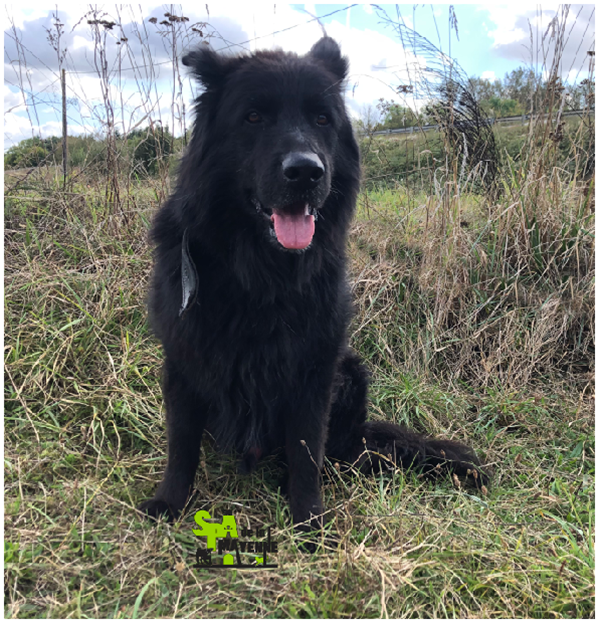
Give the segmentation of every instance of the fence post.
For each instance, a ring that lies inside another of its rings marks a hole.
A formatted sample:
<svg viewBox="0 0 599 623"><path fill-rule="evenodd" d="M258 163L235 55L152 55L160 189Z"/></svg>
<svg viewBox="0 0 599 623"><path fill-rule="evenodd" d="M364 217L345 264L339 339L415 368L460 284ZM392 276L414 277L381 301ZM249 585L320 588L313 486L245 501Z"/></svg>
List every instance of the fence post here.
<svg viewBox="0 0 599 623"><path fill-rule="evenodd" d="M65 69L62 69L61 81L62 91L62 131L63 143L62 147L63 167L63 187L66 191L67 175L67 136L66 91L66 73Z"/></svg>

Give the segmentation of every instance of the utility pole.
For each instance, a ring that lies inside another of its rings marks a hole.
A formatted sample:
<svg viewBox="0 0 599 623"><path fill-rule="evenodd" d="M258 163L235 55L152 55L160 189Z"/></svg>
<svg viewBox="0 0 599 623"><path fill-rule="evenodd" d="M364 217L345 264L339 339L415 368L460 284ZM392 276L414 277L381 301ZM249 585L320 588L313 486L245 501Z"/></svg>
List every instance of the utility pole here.
<svg viewBox="0 0 599 623"><path fill-rule="evenodd" d="M66 96L66 73L65 69L62 69L61 81L62 91L62 130L63 142L62 147L63 169L63 184L64 190L66 190L67 176L67 116L66 109L67 111Z"/></svg>

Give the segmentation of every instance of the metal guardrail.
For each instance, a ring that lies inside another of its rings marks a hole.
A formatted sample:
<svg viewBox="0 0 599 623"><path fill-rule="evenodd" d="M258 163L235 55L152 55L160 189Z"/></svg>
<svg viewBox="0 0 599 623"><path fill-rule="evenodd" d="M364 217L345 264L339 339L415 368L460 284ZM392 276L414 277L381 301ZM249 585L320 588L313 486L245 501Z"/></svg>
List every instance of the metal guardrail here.
<svg viewBox="0 0 599 623"><path fill-rule="evenodd" d="M364 135L368 134L373 136L382 135L401 134L405 133L424 132L439 129L439 124L434 125L412 126L404 128L381 130L370 133L359 130L355 133L359 135ZM524 125L531 117L531 115L518 115L518 116L495 118L488 118L487 121L492 125L497 124L512 123L520 121ZM579 114L586 112L586 110L577 110L573 111L562 112L562 117L581 115ZM543 114L532 115L533 118L543 117Z"/></svg>

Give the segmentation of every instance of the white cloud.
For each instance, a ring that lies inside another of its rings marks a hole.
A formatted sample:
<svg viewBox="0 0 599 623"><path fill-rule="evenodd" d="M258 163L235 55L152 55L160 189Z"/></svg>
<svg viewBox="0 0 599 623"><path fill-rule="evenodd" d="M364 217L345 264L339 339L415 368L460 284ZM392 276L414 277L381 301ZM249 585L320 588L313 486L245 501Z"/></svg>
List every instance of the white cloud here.
<svg viewBox="0 0 599 623"><path fill-rule="evenodd" d="M526 4L522 6L489 4L479 8L488 12L492 23L487 32L493 40L493 51L499 56L520 62L551 66L556 43L551 37L553 30L549 25L556 16L559 22L565 25L564 34L564 47L560 51L560 64L564 78L569 74L571 68L580 68L585 62L585 57L587 49L594 49L595 27L594 4L562 5L551 3L533 7Z"/></svg>
<svg viewBox="0 0 599 623"><path fill-rule="evenodd" d="M24 110L25 108L22 95L17 91L12 90L9 86L5 84L4 87L4 106L5 114L12 112L16 112L19 110Z"/></svg>
<svg viewBox="0 0 599 623"><path fill-rule="evenodd" d="M82 48L86 50L93 51L94 47L90 39L84 37L80 35L74 35L73 40L72 49L77 50L82 49Z"/></svg>
<svg viewBox="0 0 599 623"><path fill-rule="evenodd" d="M33 119L33 126L26 115L11 112L4 115L4 150L5 150L25 139L35 136L40 136L45 137L62 135L62 123L59 121L51 121L37 125ZM89 128L76 124L69 125L69 135L91 134L93 132Z"/></svg>
<svg viewBox="0 0 599 623"><path fill-rule="evenodd" d="M6 4L4 7L4 21L5 29L10 29L13 23L16 28L23 29L26 23L46 16L50 13L50 9L40 6L36 6L29 8L23 8L22 6L10 4Z"/></svg>
<svg viewBox="0 0 599 623"><path fill-rule="evenodd" d="M481 78L493 82L497 79L496 76L495 72L492 70L487 70L489 71L485 71L481 74Z"/></svg>
<svg viewBox="0 0 599 623"><path fill-rule="evenodd" d="M132 71L112 74L111 97L117 118L128 129L149 114L172 126L172 66L156 27L147 21L150 16L161 17L165 10L162 5L142 8L142 16L136 6L126 5L121 10L121 20L129 38L128 49L138 65L153 65L154 74L147 68L138 73L138 81ZM211 43L214 48L238 52L264 48L279 48L301 54L305 54L323 34L321 26L308 13L295 11L288 5L257 7L250 3L237 4L234 13L226 3L210 4L210 24L217 29ZM348 27L347 15L338 13L339 20L326 25L326 32L340 43L343 52L351 60L346 99L352 114L381 98L396 99L394 87L410 80L405 65L424 65L403 49L400 43L378 32ZM77 9L61 5L61 18L65 24L65 46L69 49L66 60L69 133L98 131L105 114L100 81L94 70L92 41L85 20L73 29L87 9L78 5ZM32 54L28 59L29 77L23 87L36 93L38 123L34 109L30 110L35 132L56 133L55 124L60 122L60 84L56 54L47 43L45 28L51 25L51 9L34 11L27 15L17 7L12 7L16 25L22 29L23 42ZM5 118L5 127L13 142L16 137L32 136L28 117L20 115ZM184 84L183 98L189 116L193 94L187 71L181 67ZM107 38L112 56L109 60L111 71L117 66L114 61L117 48L115 33L111 31ZM5 110L18 103L17 95L5 86ZM149 37L143 50L131 27L134 23ZM190 18L190 23L206 20L207 16L184 7L184 14ZM19 77L5 59L5 76L17 82ZM16 60L16 49L8 47L5 39L5 58ZM307 11L314 14L314 5L307 5ZM196 10L203 11L205 5L199 4ZM106 11L116 10L107 6ZM350 25L356 22L349 18Z"/></svg>
<svg viewBox="0 0 599 623"><path fill-rule="evenodd" d="M32 126L27 117L13 112L9 112L4 114L4 150L24 139L30 138L36 134L32 131Z"/></svg>
<svg viewBox="0 0 599 623"><path fill-rule="evenodd" d="M524 13L516 11L513 5L508 6L491 3L484 8L490 13L490 18L494 25L489 30L489 34L494 42L495 47L508 44L525 39L528 34L523 29L516 26L518 19Z"/></svg>

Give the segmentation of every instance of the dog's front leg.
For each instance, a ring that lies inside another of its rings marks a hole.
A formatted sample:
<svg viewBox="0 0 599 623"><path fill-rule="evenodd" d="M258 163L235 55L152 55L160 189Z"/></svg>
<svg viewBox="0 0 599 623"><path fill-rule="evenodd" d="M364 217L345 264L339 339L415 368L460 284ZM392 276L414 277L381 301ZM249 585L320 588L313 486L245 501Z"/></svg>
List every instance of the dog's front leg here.
<svg viewBox="0 0 599 623"><path fill-rule="evenodd" d="M323 508L321 488L321 474L323 463L330 398L330 384L323 386L321 378L319 392L314 392L315 384L308 385L312 390L310 395L301 397L290 409L285 420L285 445L289 474L289 483L288 490L293 521L299 531L308 531L323 528Z"/></svg>
<svg viewBox="0 0 599 623"><path fill-rule="evenodd" d="M293 430L288 431L286 447L286 452L289 469L289 483L288 490L293 521L297 529L301 531L309 531L322 528L323 522L323 507L321 491L321 474L323 459L324 435L319 436L308 430L300 431L297 426L293 426Z"/></svg>
<svg viewBox="0 0 599 623"><path fill-rule="evenodd" d="M169 521L176 519L187 502L191 492L199 460L201 441L206 418L206 411L193 388L173 361L166 358L163 373L163 393L167 415L168 457L166 471L152 499L146 501L138 509L154 518L164 514Z"/></svg>

